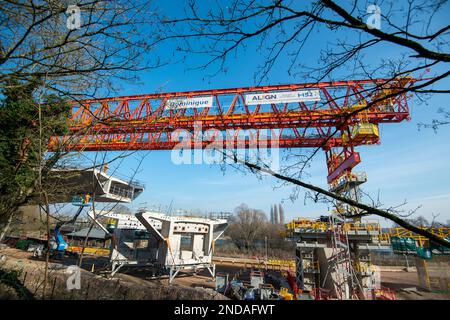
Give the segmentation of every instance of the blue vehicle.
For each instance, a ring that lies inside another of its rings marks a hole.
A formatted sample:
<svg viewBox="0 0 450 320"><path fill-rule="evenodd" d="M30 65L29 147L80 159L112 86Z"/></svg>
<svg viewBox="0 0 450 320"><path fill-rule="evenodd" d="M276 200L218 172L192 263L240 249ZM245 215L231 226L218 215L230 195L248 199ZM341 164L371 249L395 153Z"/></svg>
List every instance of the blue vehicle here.
<svg viewBox="0 0 450 320"><path fill-rule="evenodd" d="M82 211L84 207L92 206L92 200L89 194L82 196L75 196L72 200L72 204L79 207L76 213L71 220L65 221L59 221L56 225L54 232L54 240L55 242L51 249L52 249L52 256L58 258L62 258L68 246L68 244L64 239L61 233L61 227L67 224L70 224L75 222Z"/></svg>

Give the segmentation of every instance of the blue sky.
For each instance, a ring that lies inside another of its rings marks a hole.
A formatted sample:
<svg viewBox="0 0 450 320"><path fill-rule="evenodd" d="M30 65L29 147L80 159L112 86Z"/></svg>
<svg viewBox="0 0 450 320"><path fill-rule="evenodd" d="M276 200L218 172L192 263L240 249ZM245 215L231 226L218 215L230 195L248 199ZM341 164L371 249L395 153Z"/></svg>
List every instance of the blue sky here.
<svg viewBox="0 0 450 320"><path fill-rule="evenodd" d="M374 197L379 193L384 207L396 206L406 201L405 210L411 209L421 206L416 213L431 219L432 214L440 214L437 220L450 220L450 172L449 168L450 146L450 126L444 126L436 133L430 129L418 130L418 122L429 122L439 116L436 111L440 107L447 107L448 101L444 95L435 95L427 99L427 105L417 103L414 99L410 101L412 120L408 122L381 125L381 145L358 147L363 162L356 167L356 171L365 170L368 176L368 182L362 187ZM146 155L136 178L146 183L146 190L131 206L135 208L145 205L150 206L167 206L173 201L173 208L209 211L231 211L243 202L268 214L272 204L283 202L287 219L298 217L312 217L327 213L328 206L305 201L301 192L299 199L293 202L287 199L293 187L274 188L278 184L274 178L266 177L261 181L251 174L244 174L229 167L224 173L218 165L175 165L171 162L170 151L142 151L127 158L120 165L116 172L130 176L137 165L140 156ZM255 85L253 76L256 69L263 61L263 56L255 51L251 44L245 49L239 50L237 55L229 60L226 66L227 71L208 79L205 75L214 73L215 69L201 70L191 70L187 68L201 65L206 57L191 55L186 63L172 64L159 69L141 73L141 84L122 84L117 95L128 95L150 93L163 89L165 91L182 91ZM287 74L287 62L282 58L269 75L269 80L262 84L297 83L305 82L302 78ZM321 31L303 52L302 61L317 63L317 51L332 41L334 36ZM326 166L323 151L312 162L308 172L311 176L305 180L326 188ZM379 63L383 56L387 54L391 56L401 52L394 46L382 46L367 54L367 59L373 59L374 64ZM159 46L156 51L148 54L162 54L171 59L174 43ZM176 5L171 2L167 5L160 4L162 10L175 10ZM347 77L345 70L340 70L336 75L335 81ZM380 221L386 226L391 222Z"/></svg>

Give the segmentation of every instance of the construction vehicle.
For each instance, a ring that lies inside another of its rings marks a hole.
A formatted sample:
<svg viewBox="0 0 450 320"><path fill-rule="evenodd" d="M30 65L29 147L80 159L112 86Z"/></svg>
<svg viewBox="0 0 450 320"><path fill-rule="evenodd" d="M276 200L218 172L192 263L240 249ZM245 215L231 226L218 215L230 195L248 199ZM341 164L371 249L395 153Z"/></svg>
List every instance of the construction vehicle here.
<svg viewBox="0 0 450 320"><path fill-rule="evenodd" d="M85 207L90 207L92 204L92 200L89 194L82 196L74 196L72 200L72 205L77 206L78 209L75 215L69 220L63 221L59 221L56 225L54 231L54 238L50 242L50 248L49 246L50 256L54 259L61 260L64 256L68 247L68 243L65 241L63 236L61 232L61 228L65 225L75 223L77 219Z"/></svg>

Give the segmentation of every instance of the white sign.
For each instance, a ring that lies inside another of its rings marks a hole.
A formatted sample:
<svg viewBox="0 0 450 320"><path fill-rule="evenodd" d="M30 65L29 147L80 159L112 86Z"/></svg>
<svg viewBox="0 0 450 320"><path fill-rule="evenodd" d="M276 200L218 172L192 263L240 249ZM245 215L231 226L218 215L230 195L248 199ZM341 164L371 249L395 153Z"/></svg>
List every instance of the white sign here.
<svg viewBox="0 0 450 320"><path fill-rule="evenodd" d="M245 95L245 103L248 105L266 104L279 103L299 102L306 101L320 101L320 94L319 90L316 89L312 90L293 91L287 92L277 92L269 93L255 94Z"/></svg>
<svg viewBox="0 0 450 320"><path fill-rule="evenodd" d="M166 104L166 108L169 109L195 108L212 107L213 100L213 96L208 96L206 97L191 98L171 99L167 100Z"/></svg>

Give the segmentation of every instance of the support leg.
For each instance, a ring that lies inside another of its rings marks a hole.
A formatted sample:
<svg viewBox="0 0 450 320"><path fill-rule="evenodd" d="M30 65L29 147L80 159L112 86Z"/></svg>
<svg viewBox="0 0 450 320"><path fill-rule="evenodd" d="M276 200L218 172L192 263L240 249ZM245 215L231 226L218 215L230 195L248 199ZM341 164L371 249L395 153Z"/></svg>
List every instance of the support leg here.
<svg viewBox="0 0 450 320"><path fill-rule="evenodd" d="M112 267L111 277L115 277L113 276L120 270L123 265L124 264L113 262Z"/></svg>
<svg viewBox="0 0 450 320"><path fill-rule="evenodd" d="M173 280L177 275L181 269L176 267L175 268L171 267L170 269L169 280L169 284L171 284Z"/></svg>
<svg viewBox="0 0 450 320"><path fill-rule="evenodd" d="M208 267L207 268L207 269L211 275L211 277L215 279L215 264L212 265Z"/></svg>

